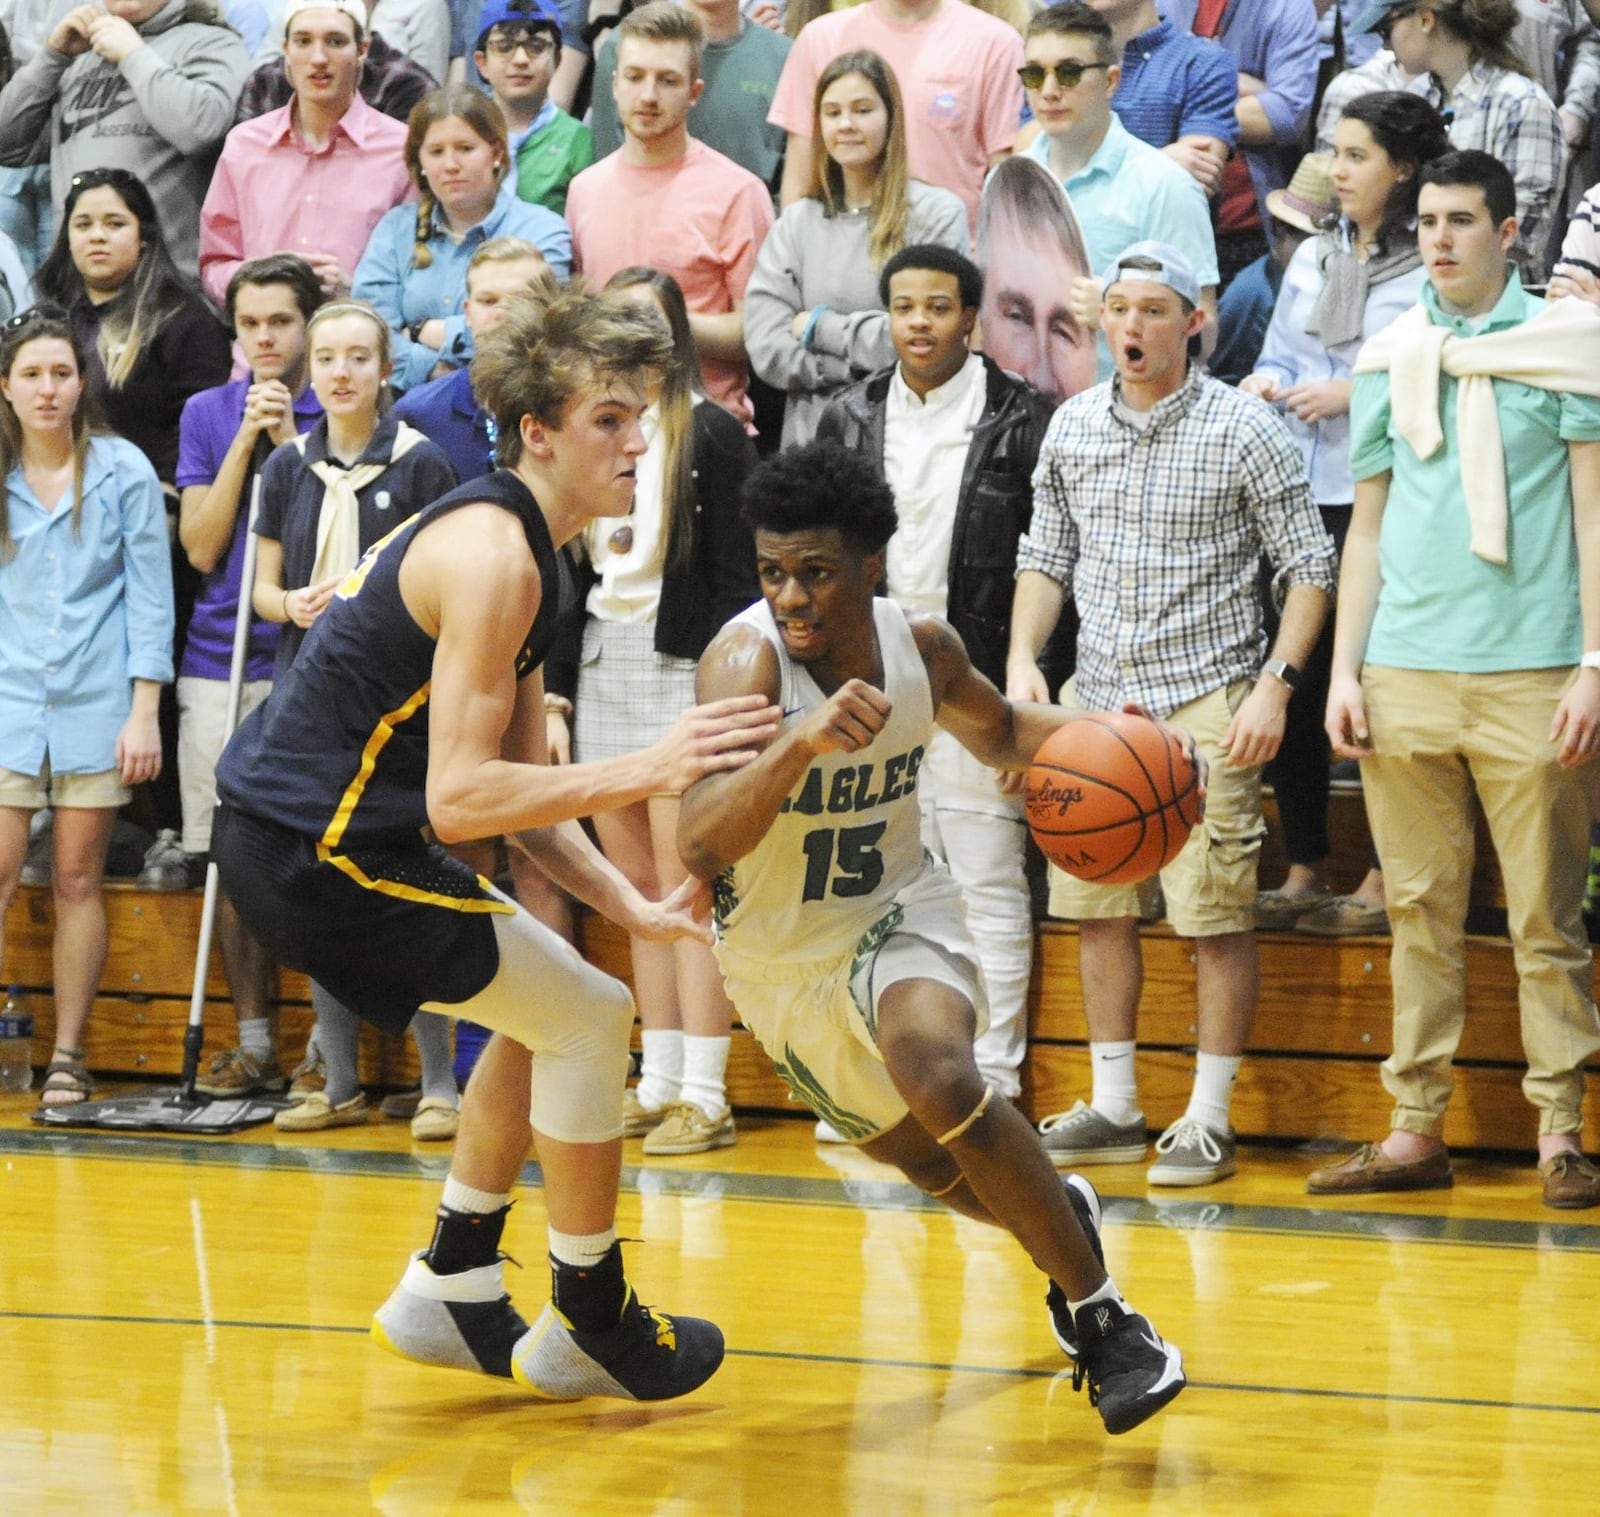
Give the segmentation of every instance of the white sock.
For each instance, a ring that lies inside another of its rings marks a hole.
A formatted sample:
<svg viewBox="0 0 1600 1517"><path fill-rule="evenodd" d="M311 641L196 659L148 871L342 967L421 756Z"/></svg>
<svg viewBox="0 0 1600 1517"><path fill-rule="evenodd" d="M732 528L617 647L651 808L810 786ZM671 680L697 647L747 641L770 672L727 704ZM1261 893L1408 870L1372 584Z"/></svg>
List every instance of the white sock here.
<svg viewBox="0 0 1600 1517"><path fill-rule="evenodd" d="M1125 1126L1142 1117L1138 1102L1135 1065L1136 1041L1090 1042L1092 1069L1092 1107L1109 1121L1118 1126Z"/></svg>
<svg viewBox="0 0 1600 1517"><path fill-rule="evenodd" d="M710 1037L685 1035L682 1042L683 1054L683 1076L679 1099L695 1103L709 1117L720 1117L727 1108L725 1077L731 1042L731 1036Z"/></svg>
<svg viewBox="0 0 1600 1517"><path fill-rule="evenodd" d="M510 1193L492 1193L475 1189L464 1184L451 1175L446 1178L440 1205L457 1213L480 1214L490 1214L505 1208L511 1200Z"/></svg>
<svg viewBox="0 0 1600 1517"><path fill-rule="evenodd" d="M616 1241L616 1232L614 1226L603 1232L585 1235L564 1234L552 1227L547 1228L550 1256L561 1263L579 1267L593 1266L604 1258Z"/></svg>
<svg viewBox="0 0 1600 1517"><path fill-rule="evenodd" d="M684 1034L678 1029L646 1029L641 1034L643 1054L641 1078L637 1088L638 1099L646 1109L656 1109L678 1099L684 1071Z"/></svg>
<svg viewBox="0 0 1600 1517"><path fill-rule="evenodd" d="M1114 1281L1109 1276L1103 1285L1081 1301L1069 1301L1069 1305L1075 1317L1080 1309L1087 1305L1105 1301L1112 1302L1126 1310L1127 1304L1115 1285Z"/></svg>
<svg viewBox="0 0 1600 1517"><path fill-rule="evenodd" d="M1231 1132L1230 1109L1233 1089L1242 1061L1242 1056L1226 1056L1198 1052L1195 1082L1185 1116L1200 1122L1220 1136Z"/></svg>
<svg viewBox="0 0 1600 1517"><path fill-rule="evenodd" d="M274 1056L270 1018L239 1019L238 1024L239 1045L242 1050L263 1063L271 1060Z"/></svg>

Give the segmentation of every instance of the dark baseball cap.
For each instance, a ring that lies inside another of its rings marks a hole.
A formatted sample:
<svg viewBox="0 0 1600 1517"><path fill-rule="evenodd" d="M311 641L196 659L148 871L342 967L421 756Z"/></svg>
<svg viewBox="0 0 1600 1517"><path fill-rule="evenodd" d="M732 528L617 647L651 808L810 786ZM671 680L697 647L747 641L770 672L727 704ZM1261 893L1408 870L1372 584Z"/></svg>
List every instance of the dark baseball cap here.
<svg viewBox="0 0 1600 1517"><path fill-rule="evenodd" d="M547 28L554 32L557 41L561 41L561 20L549 0L487 0L480 17L476 42L477 49L481 49L489 32L497 25Z"/></svg>

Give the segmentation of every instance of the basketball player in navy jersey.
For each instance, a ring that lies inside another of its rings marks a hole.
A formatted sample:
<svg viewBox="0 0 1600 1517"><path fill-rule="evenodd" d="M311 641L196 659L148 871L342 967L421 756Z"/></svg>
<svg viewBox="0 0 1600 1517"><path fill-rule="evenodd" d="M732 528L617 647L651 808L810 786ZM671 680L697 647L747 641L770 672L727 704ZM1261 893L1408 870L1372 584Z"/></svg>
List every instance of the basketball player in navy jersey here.
<svg viewBox="0 0 1600 1517"><path fill-rule="evenodd" d="M775 731L777 712L758 694L694 708L654 747L614 762L547 768L541 664L561 608L555 550L596 517L626 515L645 441L638 423L671 345L663 322L622 296L576 292L520 305L485 342L473 366L474 389L496 420L500 469L449 494L379 542L333 596L288 676L231 741L220 765L215 851L225 884L247 923L272 956L311 975L366 1019L393 1029L421 1008L469 1018L498 1032L467 1089L457 1147L432 1247L416 1257L373 1325L379 1343L413 1360L515 1378L542 1396L609 1395L649 1401L684 1394L712 1375L723 1357L722 1334L708 1321L666 1317L639 1304L626 1281L614 1223L620 1168L623 1087L633 1007L627 988L584 963L571 947L421 834L426 823L442 843L504 834L570 892L635 933L660 938L702 934L687 887L662 902L649 902L588 843L574 818L669 791L746 762ZM553 1300L531 1330L512 1306L502 1284L498 1240L529 1137L530 1116L547 1195Z"/></svg>
<svg viewBox="0 0 1600 1517"><path fill-rule="evenodd" d="M922 851L916 772L936 721L989 765L1025 769L1046 737L1073 717L1058 707L1010 702L974 667L949 623L875 596L897 519L891 490L871 462L828 441L777 456L753 472L744 491L764 599L725 626L699 662L698 699L760 698L781 706L782 730L748 767L700 779L682 798L679 851L692 873L713 882L719 958L733 1002L796 1095L870 1156L898 1166L916 1185L963 1214L1007 1228L1048 1276L1052 1328L1112 1434L1130 1430L1169 1402L1185 1385L1180 1353L1129 1308L1106 1273L1098 1236L1099 1198L1080 1175L1061 1181L1030 1122L981 1078L972 1047L986 1017L981 977L959 893L945 868Z"/></svg>

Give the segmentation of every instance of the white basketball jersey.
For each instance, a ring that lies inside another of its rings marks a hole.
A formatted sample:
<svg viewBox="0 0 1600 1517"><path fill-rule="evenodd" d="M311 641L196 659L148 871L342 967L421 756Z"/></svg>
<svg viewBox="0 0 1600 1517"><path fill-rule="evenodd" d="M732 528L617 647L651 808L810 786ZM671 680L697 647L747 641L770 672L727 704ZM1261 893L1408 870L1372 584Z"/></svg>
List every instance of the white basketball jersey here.
<svg viewBox="0 0 1600 1517"><path fill-rule="evenodd" d="M904 613L893 601L879 597L874 603L875 624L884 667L884 692L892 705L888 721L870 745L853 753L828 753L814 759L760 844L719 876L714 887L719 938L741 955L768 962L797 962L832 958L850 951L924 865L916 778L933 729L932 699L925 666ZM763 600L735 619L758 629L775 646L780 666L783 727L799 721L827 700L804 666L790 659L768 605Z"/></svg>

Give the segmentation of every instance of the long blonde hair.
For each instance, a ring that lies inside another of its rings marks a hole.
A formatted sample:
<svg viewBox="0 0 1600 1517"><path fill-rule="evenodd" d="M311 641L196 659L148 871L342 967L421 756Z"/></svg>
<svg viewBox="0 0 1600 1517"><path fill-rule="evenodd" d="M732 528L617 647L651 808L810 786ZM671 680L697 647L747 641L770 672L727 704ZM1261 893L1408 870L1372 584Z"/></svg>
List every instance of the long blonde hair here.
<svg viewBox="0 0 1600 1517"><path fill-rule="evenodd" d="M703 382L690 328L686 302L678 282L669 274L644 266L631 266L616 272L606 284L608 291L647 287L660 304L672 336L674 360L663 370L659 401L660 431L663 447L663 513L666 529L662 536L663 562L676 571L687 567L693 561L696 508L693 419L697 391L703 391Z"/></svg>
<svg viewBox="0 0 1600 1517"><path fill-rule="evenodd" d="M843 171L826 150L823 139L821 109L824 94L835 82L852 74L862 76L880 97L888 120L884 144L877 166L870 211L869 255L873 268L879 268L905 244L910 186L903 103L896 76L887 61L871 50L858 50L839 55L821 72L813 96L813 181L807 193L822 202L830 219L846 210Z"/></svg>
<svg viewBox="0 0 1600 1517"><path fill-rule="evenodd" d="M11 319L0 332L0 373L8 378L22 347L41 338L65 340L72 352L82 386L86 384L85 355L66 313L55 306L37 305ZM24 438L21 423L9 399L0 396L0 566L10 562L18 551L9 520L9 474L22 463ZM81 536L84 473L91 435L95 431L94 410L83 387L72 420L73 458L73 497L72 530L75 540Z"/></svg>
<svg viewBox="0 0 1600 1517"><path fill-rule="evenodd" d="M499 179L504 180L510 161L507 132L502 112L489 96L472 85L456 83L431 92L416 105L409 116L403 157L419 196L412 266L418 270L430 267L434 256L427 244L431 238L438 206L421 166L421 152L427 132L433 125L453 117L463 120L486 143L499 150Z"/></svg>

